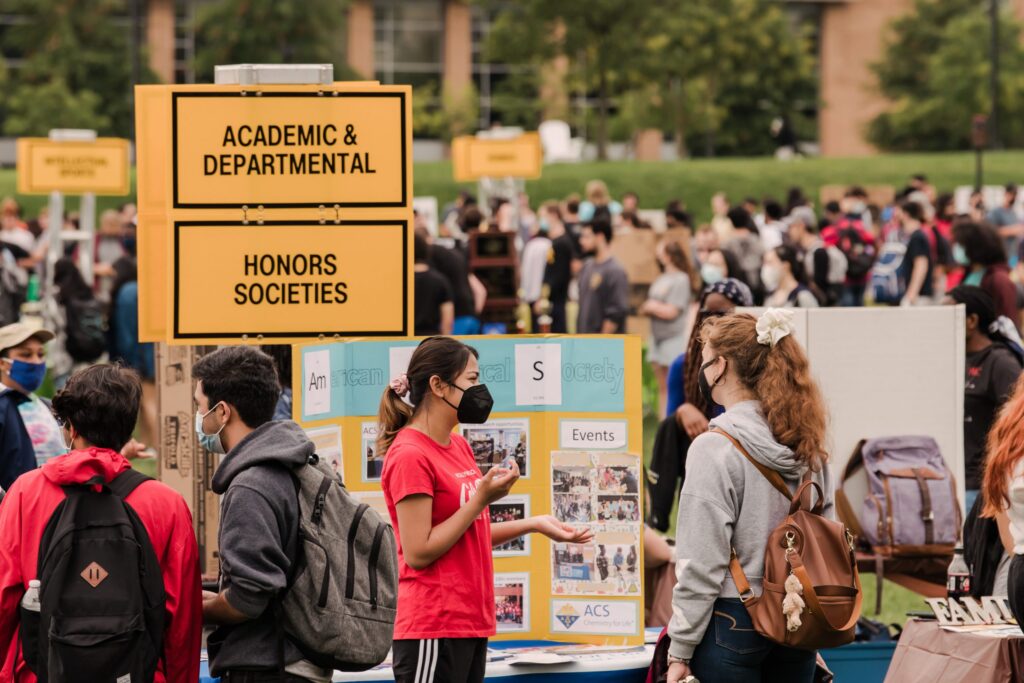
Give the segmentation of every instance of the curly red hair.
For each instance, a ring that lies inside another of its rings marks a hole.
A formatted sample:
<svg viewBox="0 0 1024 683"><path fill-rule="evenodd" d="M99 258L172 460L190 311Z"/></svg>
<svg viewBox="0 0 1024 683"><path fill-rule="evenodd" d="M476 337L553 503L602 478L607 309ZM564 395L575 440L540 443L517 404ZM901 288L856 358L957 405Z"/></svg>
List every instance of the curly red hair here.
<svg viewBox="0 0 1024 683"><path fill-rule="evenodd" d="M994 517L1005 510L1010 504L1008 493L1009 481L1018 462L1024 455L1024 374L1017 381L1012 395L1003 406L987 437L986 461L982 488L985 504L982 515L986 517Z"/></svg>
<svg viewBox="0 0 1024 683"><path fill-rule="evenodd" d="M819 471L829 458L826 448L827 410L820 389L811 374L807 357L799 343L791 335L783 338L773 347L757 342L756 318L748 314L734 314L707 321L702 329L701 338L716 354L724 357L731 363L739 381L756 396L772 433L777 442L788 447L814 471Z"/></svg>

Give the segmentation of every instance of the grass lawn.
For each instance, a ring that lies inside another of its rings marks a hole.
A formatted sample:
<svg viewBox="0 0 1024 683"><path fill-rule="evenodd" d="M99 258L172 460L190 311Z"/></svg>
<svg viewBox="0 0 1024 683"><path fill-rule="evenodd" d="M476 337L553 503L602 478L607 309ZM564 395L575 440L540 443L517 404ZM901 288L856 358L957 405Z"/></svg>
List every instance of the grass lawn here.
<svg viewBox="0 0 1024 683"><path fill-rule="evenodd" d="M547 199L562 198L573 192L582 193L588 179L604 179L615 197L628 190L639 192L642 208L663 208L670 199L681 198L700 221L709 218L709 199L715 191L726 190L734 201L746 196L760 197L768 193L782 199L790 186L798 185L816 201L820 186L832 184L890 184L900 188L913 173L925 173L940 191L950 190L959 185L974 184L974 155L970 152L905 154L843 159L820 158L781 162L768 158L734 158L686 160L675 162L596 162L545 166L541 179L527 182L527 189L534 204ZM459 185L453 181L450 162L414 164L414 195L419 196L436 196L441 206L451 201L463 186L475 192L475 185ZM1024 163L1024 151L989 152L985 158L985 182L990 185L1024 181L1020 170ZM0 196L15 195L15 170L0 168ZM18 196L31 218L47 200L46 196ZM114 207L128 199L124 197L99 197L98 210ZM68 198L68 210L77 209L77 200Z"/></svg>

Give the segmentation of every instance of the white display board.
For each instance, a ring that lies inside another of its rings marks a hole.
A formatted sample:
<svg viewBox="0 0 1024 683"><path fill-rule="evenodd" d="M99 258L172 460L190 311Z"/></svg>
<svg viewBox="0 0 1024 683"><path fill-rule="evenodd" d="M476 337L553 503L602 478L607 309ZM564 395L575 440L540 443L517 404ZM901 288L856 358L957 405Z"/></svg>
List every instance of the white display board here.
<svg viewBox="0 0 1024 683"><path fill-rule="evenodd" d="M794 309L795 337L806 349L812 370L829 407L831 464L837 484L856 445L861 439L903 435L927 435L935 438L946 461L957 480L958 493L962 506L964 491L963 425L965 362L965 309L962 305L907 308L878 307ZM850 500L860 501L866 491L864 483L855 481L846 487ZM760 309L745 309L756 316Z"/></svg>

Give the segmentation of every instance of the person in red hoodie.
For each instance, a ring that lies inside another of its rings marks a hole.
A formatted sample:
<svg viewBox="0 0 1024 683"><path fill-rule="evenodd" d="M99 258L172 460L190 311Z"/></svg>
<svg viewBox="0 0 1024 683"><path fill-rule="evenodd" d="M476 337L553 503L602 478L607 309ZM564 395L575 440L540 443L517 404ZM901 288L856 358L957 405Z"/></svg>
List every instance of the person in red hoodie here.
<svg viewBox="0 0 1024 683"><path fill-rule="evenodd" d="M0 504L0 683L35 683L37 679L24 663L19 632L19 605L31 579L36 579L39 547L46 523L65 496L62 486L85 483L98 475L108 483L131 466L118 451L130 440L137 419L142 391L140 379L133 370L113 365L95 365L76 373L53 399L53 409L71 452L51 459L41 468L25 473L15 481ZM154 681L158 683L194 683L198 680L201 631L201 586L197 544L190 513L183 498L163 483L148 479L124 499L137 514L145 528L161 568L166 595L163 652Z"/></svg>

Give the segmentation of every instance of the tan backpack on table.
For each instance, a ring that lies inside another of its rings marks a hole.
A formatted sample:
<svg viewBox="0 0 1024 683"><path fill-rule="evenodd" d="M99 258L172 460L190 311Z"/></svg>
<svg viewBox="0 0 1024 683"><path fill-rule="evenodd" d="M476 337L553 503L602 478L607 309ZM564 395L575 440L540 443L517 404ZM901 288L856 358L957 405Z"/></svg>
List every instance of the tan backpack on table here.
<svg viewBox="0 0 1024 683"><path fill-rule="evenodd" d="M854 538L844 524L823 518L824 496L821 486L812 481L808 472L795 494L791 494L781 474L757 462L731 435L717 429L713 431L726 437L791 504L789 514L770 535L765 550L763 588L761 596L754 596L734 549L730 563L730 573L757 632L771 641L788 647L809 650L837 647L854 641L854 630L861 613L862 591L856 564ZM788 618L783 606L793 613L794 601L801 609L796 620ZM817 492L817 503L809 511L811 488ZM789 594L797 592L797 597L787 596L786 582L791 575L799 584L791 580Z"/></svg>

